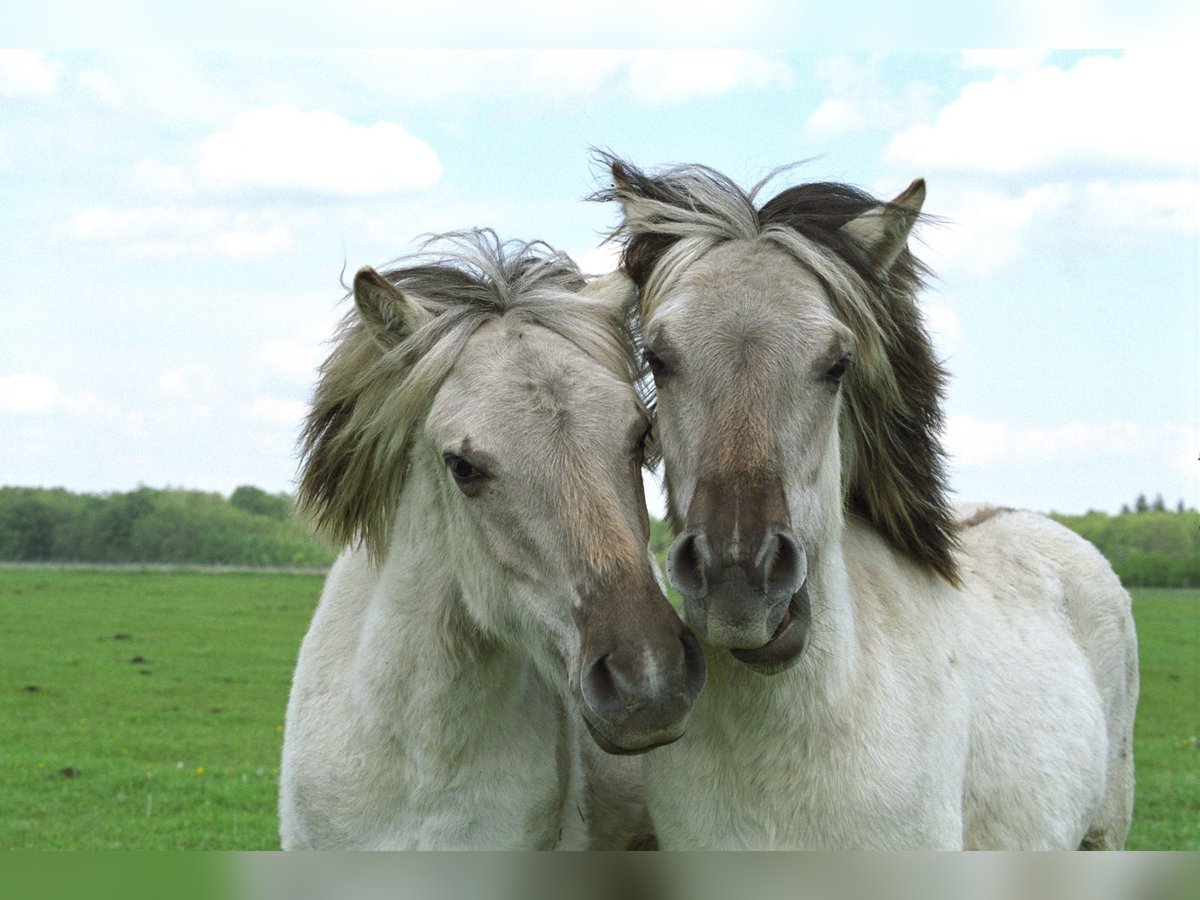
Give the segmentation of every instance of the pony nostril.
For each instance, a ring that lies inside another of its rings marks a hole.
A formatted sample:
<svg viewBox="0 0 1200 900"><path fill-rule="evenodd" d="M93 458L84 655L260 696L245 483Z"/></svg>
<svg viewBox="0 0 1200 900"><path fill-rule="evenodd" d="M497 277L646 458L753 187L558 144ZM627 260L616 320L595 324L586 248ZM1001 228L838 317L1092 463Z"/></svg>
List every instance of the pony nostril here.
<svg viewBox="0 0 1200 900"><path fill-rule="evenodd" d="M622 670L609 653L589 665L583 677L583 698L591 709L608 721L620 721L647 701L642 695L643 690L636 675Z"/></svg>
<svg viewBox="0 0 1200 900"><path fill-rule="evenodd" d="M690 705L700 693L706 681L706 664L703 652L697 640L690 631L685 629L675 638L667 638L665 642L648 644L633 652L618 651L600 656L585 667L582 675L581 686L585 702L592 711L610 722L620 721L632 715L677 715L679 704Z"/></svg>
<svg viewBox="0 0 1200 900"><path fill-rule="evenodd" d="M582 680L583 694L588 705L597 713L610 720L616 720L627 713L627 704L614 678L609 663L609 656L605 655L596 660L588 666Z"/></svg>
<svg viewBox="0 0 1200 900"><path fill-rule="evenodd" d="M791 595L800 588L806 578L807 562L804 552L793 538L783 532L775 532L766 536L755 559L755 570L761 575L764 591L770 595L782 594Z"/></svg>
<svg viewBox="0 0 1200 900"><path fill-rule="evenodd" d="M706 594L708 586L706 572L711 562L711 553L707 539L703 533L691 532L680 536L673 544L668 554L667 565L668 575L673 585L685 596L699 597Z"/></svg>

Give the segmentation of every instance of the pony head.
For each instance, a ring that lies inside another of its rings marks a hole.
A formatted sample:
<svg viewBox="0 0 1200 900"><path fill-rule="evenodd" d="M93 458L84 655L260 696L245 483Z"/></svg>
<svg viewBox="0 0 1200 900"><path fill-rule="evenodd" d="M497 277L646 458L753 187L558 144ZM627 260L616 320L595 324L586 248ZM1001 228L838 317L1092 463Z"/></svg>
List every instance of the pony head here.
<svg viewBox="0 0 1200 900"><path fill-rule="evenodd" d="M588 284L569 258L540 244L504 244L489 230L443 237L441 254L427 253L383 274L364 268L353 281L354 310L346 317L321 376L302 438L301 501L334 538L362 544L379 567L427 571L422 589L454 600L446 606L466 621L447 621L445 641L469 647L503 646L529 657L546 678L572 696L600 745L614 752L642 750L678 738L704 679L703 656L663 595L647 550L648 526L640 471L648 416L633 387L636 366L625 321L634 288L620 275Z"/></svg>
<svg viewBox="0 0 1200 900"><path fill-rule="evenodd" d="M597 196L621 203L622 266L637 284L645 360L656 384L656 430L663 454L670 515L678 535L669 556L669 574L685 600L685 618L701 638L768 672L786 668L807 648L812 624L810 588L818 557L839 538L846 513L867 519L895 548L953 582L956 540L939 439L944 378L914 301L924 271L905 245L925 197L924 182L916 181L889 203L845 185L824 183L793 186L760 206L755 198L765 182L747 192L711 168L684 166L649 175L612 156L600 155L612 175L612 187Z"/></svg>

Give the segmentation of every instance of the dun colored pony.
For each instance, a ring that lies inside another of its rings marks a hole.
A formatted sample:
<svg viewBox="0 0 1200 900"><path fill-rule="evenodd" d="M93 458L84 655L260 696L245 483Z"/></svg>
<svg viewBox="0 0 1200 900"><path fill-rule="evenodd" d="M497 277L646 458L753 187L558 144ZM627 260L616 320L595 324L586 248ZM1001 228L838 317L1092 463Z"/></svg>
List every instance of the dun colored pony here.
<svg viewBox="0 0 1200 900"><path fill-rule="evenodd" d="M664 460L669 513L678 536L668 556L669 576L685 599L685 618L705 648L710 677L683 739L645 757L647 803L664 848L1121 848L1130 822L1133 791L1132 729L1138 690L1136 643L1128 596L1096 549L1057 524L1034 514L991 507L953 510L948 498L939 438L944 380L915 302L923 271L906 246L926 194L921 180L887 203L839 183L792 186L764 204L717 172L696 165L647 174L609 155L613 186L600 196L622 204L623 266L639 287L644 354L656 386L656 429Z"/></svg>
<svg viewBox="0 0 1200 900"><path fill-rule="evenodd" d="M640 751L678 738L705 677L702 653L661 592L647 547L648 529L640 472L649 420L633 386L637 365L624 320L634 287L620 276L588 285L570 259L538 244L502 244L488 230L449 236L444 254L414 258L383 276L364 268L354 279L355 310L346 317L323 369L303 435L300 498L332 536L350 544L331 572L301 651L287 713L281 779L281 835L284 848L603 848L632 846L647 836L638 762L606 754Z"/></svg>

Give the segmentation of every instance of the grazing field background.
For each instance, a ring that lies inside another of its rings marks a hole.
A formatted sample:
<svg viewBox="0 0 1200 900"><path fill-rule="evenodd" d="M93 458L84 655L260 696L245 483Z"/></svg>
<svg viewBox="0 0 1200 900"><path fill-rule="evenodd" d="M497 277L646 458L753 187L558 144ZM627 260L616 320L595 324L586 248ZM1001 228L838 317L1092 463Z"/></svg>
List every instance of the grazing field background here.
<svg viewBox="0 0 1200 900"><path fill-rule="evenodd" d="M0 849L269 849L278 847L276 803L283 718L292 667L323 581L319 574L0 567L0 750L4 783L0 795ZM1137 589L1132 593L1141 644L1142 696L1136 735L1138 796L1130 849L1200 849L1200 590Z"/></svg>

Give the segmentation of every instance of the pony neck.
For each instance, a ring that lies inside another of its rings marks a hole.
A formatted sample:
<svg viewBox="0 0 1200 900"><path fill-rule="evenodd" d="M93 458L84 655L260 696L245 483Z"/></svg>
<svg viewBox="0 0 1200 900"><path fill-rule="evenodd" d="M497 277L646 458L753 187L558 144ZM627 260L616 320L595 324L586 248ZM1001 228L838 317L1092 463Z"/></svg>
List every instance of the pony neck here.
<svg viewBox="0 0 1200 900"><path fill-rule="evenodd" d="M839 511L831 528L827 532L809 571L808 584L812 613L812 635L809 647L796 669L806 681L811 682L830 703L836 704L853 685L861 660L855 611L857 603L848 569L844 546L844 536L847 525Z"/></svg>
<svg viewBox="0 0 1200 900"><path fill-rule="evenodd" d="M447 552L445 536L452 533L434 477L415 464L404 488L386 557L378 569L378 579L365 619L362 639L371 674L363 677L374 702L389 708L404 707L418 715L419 710L436 711L437 720L455 723L452 730L468 742L478 730L491 729L508 713L518 713L533 695L553 693L527 654L486 633L469 614L466 592L480 589L457 578ZM493 604L504 599L500 597L472 598Z"/></svg>

